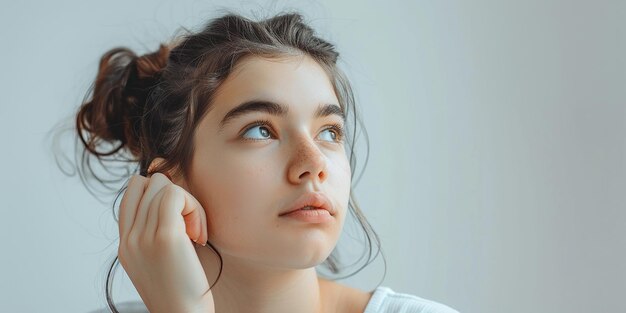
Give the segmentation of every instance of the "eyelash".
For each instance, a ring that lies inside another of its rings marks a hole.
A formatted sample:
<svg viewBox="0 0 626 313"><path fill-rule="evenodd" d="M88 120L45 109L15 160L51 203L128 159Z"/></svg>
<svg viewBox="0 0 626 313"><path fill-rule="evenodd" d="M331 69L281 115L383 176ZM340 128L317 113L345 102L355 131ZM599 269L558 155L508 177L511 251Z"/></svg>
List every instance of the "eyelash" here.
<svg viewBox="0 0 626 313"><path fill-rule="evenodd" d="M247 126L245 128L241 133L240 138L247 141L260 141L260 139L253 139L245 138L242 136L254 127L259 126L267 126L271 129L271 122L268 120L258 120L253 122ZM344 139L344 128L340 124L336 123L330 123L328 128L324 129L325 131L330 129L335 131L337 139L336 138L335 143L342 143Z"/></svg>

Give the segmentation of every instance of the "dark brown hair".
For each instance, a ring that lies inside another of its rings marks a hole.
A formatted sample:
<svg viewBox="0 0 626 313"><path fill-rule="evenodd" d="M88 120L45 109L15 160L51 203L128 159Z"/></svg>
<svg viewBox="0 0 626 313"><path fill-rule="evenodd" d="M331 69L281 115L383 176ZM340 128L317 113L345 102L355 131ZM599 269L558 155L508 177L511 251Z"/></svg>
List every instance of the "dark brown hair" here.
<svg viewBox="0 0 626 313"><path fill-rule="evenodd" d="M239 60L244 57L254 55L266 58L277 58L293 55L307 55L314 59L329 76L340 105L347 119L355 127L351 132L348 126L346 143L350 146L350 168L355 169L354 145L356 138L356 123L363 124L356 111L354 96L349 81L337 65L339 55L332 44L316 36L312 28L307 25L299 13L287 12L256 22L235 13L229 12L222 16L209 21L200 32L189 32L168 44L161 44L156 51L139 56L129 49L122 47L111 49L102 56L96 78L76 116L76 131L84 148L81 162L77 162L78 172L89 174L104 185L115 181L101 179L94 172L87 160L94 157L102 164L107 161L123 161L138 165L137 171L142 175L158 172L172 172L186 178L194 148L191 139L198 123L211 107L213 98L217 90ZM351 186L349 210L365 233L369 250L367 262L355 272L342 278L352 276L371 263L381 250L379 238L361 211L354 197L353 189L360 177ZM108 306L114 312L118 312L111 298L112 273L117 265L117 256L109 269L106 286ZM335 251L322 263L334 274L338 274L342 269ZM151 161L158 156L166 160L148 172ZM376 255L372 256L372 238L378 247ZM128 179L128 173L120 176L121 180ZM218 255L218 251L208 243Z"/></svg>

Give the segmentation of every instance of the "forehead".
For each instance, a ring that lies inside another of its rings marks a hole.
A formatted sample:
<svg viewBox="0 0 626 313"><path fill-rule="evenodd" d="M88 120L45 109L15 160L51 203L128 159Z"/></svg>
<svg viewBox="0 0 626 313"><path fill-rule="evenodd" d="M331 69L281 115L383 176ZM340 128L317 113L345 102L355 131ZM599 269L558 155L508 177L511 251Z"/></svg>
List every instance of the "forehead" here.
<svg viewBox="0 0 626 313"><path fill-rule="evenodd" d="M314 110L321 103L339 103L329 77L322 67L310 57L304 56L287 56L276 59L270 59L257 56L249 56L242 59L235 65L231 73L218 89L214 101L216 115L220 116L240 103L253 99L263 99L285 104L295 111L304 110Z"/></svg>

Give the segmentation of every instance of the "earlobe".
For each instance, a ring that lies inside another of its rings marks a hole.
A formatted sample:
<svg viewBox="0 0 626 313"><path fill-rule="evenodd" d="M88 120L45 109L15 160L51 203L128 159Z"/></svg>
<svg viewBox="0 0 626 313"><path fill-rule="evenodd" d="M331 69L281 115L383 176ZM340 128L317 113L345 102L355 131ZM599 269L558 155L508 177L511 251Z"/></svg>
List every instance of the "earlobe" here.
<svg viewBox="0 0 626 313"><path fill-rule="evenodd" d="M184 188L184 189L188 190L186 182L182 177L178 176L175 177L171 172L175 170L173 169L168 170L170 171L158 171L163 174L173 183ZM149 166L147 171L148 177L157 171L160 166L165 162L165 159L160 157L155 157L151 162Z"/></svg>
<svg viewBox="0 0 626 313"><path fill-rule="evenodd" d="M160 157L155 157L151 162L148 168L147 173L149 175L153 174L155 169L156 169L161 166L164 161L166 160ZM172 176L170 173L166 172L160 172L165 175L166 175L168 179L172 180Z"/></svg>

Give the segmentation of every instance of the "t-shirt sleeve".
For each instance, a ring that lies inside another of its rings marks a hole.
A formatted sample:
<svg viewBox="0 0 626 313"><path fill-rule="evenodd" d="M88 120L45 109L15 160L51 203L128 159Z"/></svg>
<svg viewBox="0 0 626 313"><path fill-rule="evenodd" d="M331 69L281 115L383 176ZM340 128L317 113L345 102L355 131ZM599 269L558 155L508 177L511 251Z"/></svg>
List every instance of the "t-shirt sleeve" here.
<svg viewBox="0 0 626 313"><path fill-rule="evenodd" d="M364 312L365 313L459 313L458 311L444 304L431 300L426 299L413 295L395 292L388 287L380 286L374 292Z"/></svg>

